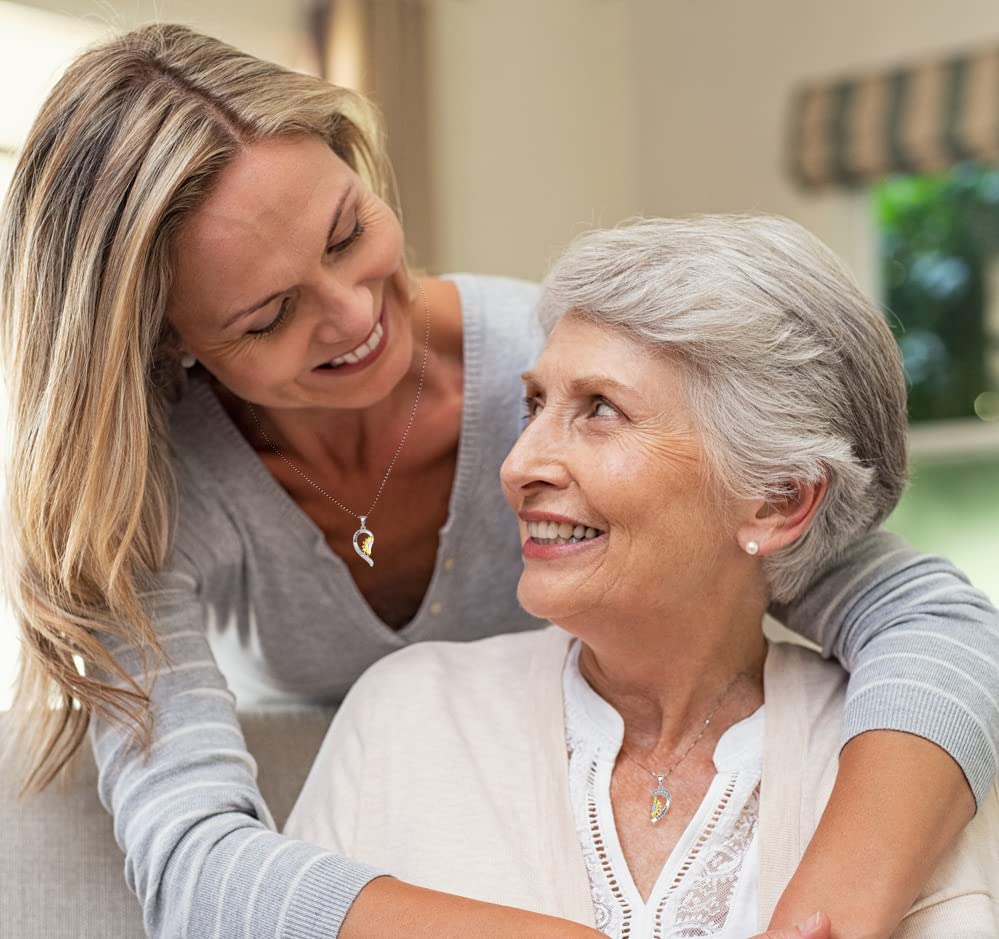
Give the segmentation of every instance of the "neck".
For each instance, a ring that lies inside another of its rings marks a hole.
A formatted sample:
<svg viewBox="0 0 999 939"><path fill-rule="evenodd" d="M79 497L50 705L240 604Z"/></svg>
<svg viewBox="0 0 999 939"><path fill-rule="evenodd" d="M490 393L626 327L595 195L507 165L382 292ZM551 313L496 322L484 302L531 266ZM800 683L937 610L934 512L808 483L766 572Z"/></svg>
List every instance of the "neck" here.
<svg viewBox="0 0 999 939"><path fill-rule="evenodd" d="M578 664L585 680L624 718L624 749L637 754L671 754L701 728L716 705L708 736L716 739L725 728L754 712L762 703L762 671L767 645L760 626L766 603L752 591L727 592L727 596L740 598L710 610L705 606L643 615L639 612L617 613L603 622L628 623L628 630L597 628L573 631L584 641Z"/></svg>
<svg viewBox="0 0 999 939"><path fill-rule="evenodd" d="M343 476L376 474L383 472L394 453L413 413L422 363L423 343L414 352L414 363L405 376L384 399L362 409L332 409L302 408L266 409L256 406L255 410L268 438L287 457L302 468L311 467L313 472L326 478ZM438 380L443 366L431 349L427 358L426 375L418 410L425 416L434 409L435 401L443 390ZM413 459L420 448L418 438L412 434L406 444L407 461ZM250 428L256 430L250 418Z"/></svg>
<svg viewBox="0 0 999 939"><path fill-rule="evenodd" d="M253 407L268 440L301 470L325 479L364 477L381 474L391 461L412 416L419 432L411 433L399 458L398 469L421 465L441 451L441 435L449 436L452 427L450 403L460 409L462 380L460 299L455 286L447 282L423 281L431 309L431 340L426 344L425 306L421 295L412 304L413 357L405 375L384 399L362 409L274 408ZM246 402L231 397L236 419L255 440L261 435ZM422 372L424 382L416 416L413 412ZM424 346L428 352L424 371Z"/></svg>

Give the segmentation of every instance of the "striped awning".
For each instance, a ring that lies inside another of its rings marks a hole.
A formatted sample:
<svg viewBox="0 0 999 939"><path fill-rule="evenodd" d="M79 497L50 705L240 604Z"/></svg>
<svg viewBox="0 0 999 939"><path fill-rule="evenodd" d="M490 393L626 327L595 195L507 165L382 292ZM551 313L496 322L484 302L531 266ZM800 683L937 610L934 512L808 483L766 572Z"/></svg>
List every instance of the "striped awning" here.
<svg viewBox="0 0 999 939"><path fill-rule="evenodd" d="M852 185L893 173L938 172L964 160L999 161L999 47L849 79L803 85L794 93L789 135L789 163L791 175L802 185L813 188L835 184Z"/></svg>

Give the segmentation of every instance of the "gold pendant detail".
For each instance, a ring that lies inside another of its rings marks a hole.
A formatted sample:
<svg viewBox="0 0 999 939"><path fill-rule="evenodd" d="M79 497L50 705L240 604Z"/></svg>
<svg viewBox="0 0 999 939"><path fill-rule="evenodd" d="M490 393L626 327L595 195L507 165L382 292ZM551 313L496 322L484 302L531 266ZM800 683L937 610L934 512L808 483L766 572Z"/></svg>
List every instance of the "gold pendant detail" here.
<svg viewBox="0 0 999 939"><path fill-rule="evenodd" d="M374 535L366 526L366 516L360 517L361 523L361 528L353 534L353 545L355 552L369 567L373 567L374 562L371 556L374 540Z"/></svg>
<svg viewBox="0 0 999 939"><path fill-rule="evenodd" d="M669 810L672 802L672 797L670 791L663 786L665 776L661 776L657 775L658 785L652 794L652 802L650 814L650 820L654 824L663 818Z"/></svg>

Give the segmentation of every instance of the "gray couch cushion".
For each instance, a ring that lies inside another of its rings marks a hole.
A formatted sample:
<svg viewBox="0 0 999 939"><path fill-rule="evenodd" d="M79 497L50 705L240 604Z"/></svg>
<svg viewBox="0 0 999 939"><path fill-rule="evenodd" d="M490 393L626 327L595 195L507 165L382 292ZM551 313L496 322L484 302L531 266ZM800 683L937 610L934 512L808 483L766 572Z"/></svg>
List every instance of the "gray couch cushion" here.
<svg viewBox="0 0 999 939"><path fill-rule="evenodd" d="M21 800L16 799L17 783L12 765L0 765L0 938L5 939L143 939L140 904L124 883L123 857L114 840L111 819L98 800L94 762L88 745L69 784L53 786L41 795ZM331 719L331 711L315 710L243 713L241 720L248 747L258 763L260 788L279 826L283 826ZM0 712L0 749L10 726L10 715Z"/></svg>

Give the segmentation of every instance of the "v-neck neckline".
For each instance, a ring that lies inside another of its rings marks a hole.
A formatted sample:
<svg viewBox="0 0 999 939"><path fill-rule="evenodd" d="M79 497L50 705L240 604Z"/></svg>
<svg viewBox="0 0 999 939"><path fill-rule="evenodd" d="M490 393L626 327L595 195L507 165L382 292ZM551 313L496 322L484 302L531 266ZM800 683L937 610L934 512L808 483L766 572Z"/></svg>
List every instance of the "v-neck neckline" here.
<svg viewBox="0 0 999 939"><path fill-rule="evenodd" d="M347 590L356 609L361 610L367 627L400 646L412 641L431 618L426 615L441 577L446 540L454 534L455 520L469 500L471 486L478 474L482 448L478 444L480 425L480 386L482 378L483 313L480 297L470 295L478 288L473 278L456 274L440 278L453 281L459 292L462 320L463 394L458 453L446 521L438 531L439 538L432 575L419 607L413 617L399 629L394 629L376 614L360 590L347 565L330 547L322 530L301 508L272 475L226 411L205 374L192 375L187 394L194 394L209 414L211 425L220 428L232 446L234 479L249 468L255 494L268 496L267 507L277 509L275 523L295 526L304 542L311 544L315 554L332 568L338 590ZM222 481L231 486L232 478Z"/></svg>
<svg viewBox="0 0 999 939"><path fill-rule="evenodd" d="M574 638L570 642L562 673L563 705L578 711L596 740L597 761L594 767L596 774L595 784L606 790L607 798L596 803L597 822L619 886L632 910L646 918L655 915L655 911L679 883L677 877L684 879L696 865L684 869L694 845L702 835L727 789L734 784L739 774L749 768L743 762L755 762L753 755L762 750L765 704L727 728L716 743L712 754L716 772L692 817L665 860L646 899L642 895L621 843L614 807L609 795L611 778L623 735L623 722L619 713L590 686L579 669L580 640ZM762 764L757 772L762 776Z"/></svg>

